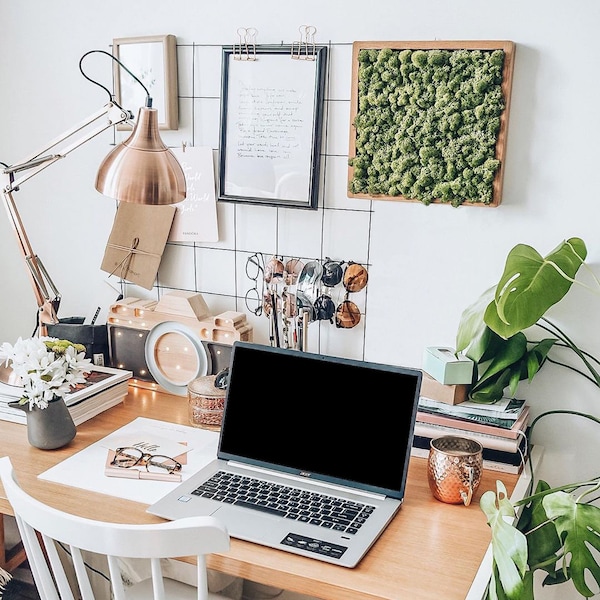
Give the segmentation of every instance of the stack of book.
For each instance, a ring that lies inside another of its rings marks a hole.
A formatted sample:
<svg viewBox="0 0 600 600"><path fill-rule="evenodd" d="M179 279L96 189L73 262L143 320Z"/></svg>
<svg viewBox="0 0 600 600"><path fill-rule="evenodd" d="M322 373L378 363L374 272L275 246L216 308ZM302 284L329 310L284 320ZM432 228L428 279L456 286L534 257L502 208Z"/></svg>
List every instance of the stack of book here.
<svg viewBox="0 0 600 600"><path fill-rule="evenodd" d="M413 444L413 455L427 456L431 439L448 435L473 438L483 446L484 468L512 473L519 473L523 466L527 452L527 443L526 434L529 421L529 408L522 399L505 399L490 405L473 402L469 400L453 405L420 396L418 407Z"/></svg>
<svg viewBox="0 0 600 600"><path fill-rule="evenodd" d="M131 371L102 366L94 365L92 371L86 376L86 382L75 386L72 392L65 396L65 401L75 424L78 425L113 406L121 403L128 392L128 383L133 374ZM21 387L0 382L0 420L9 421L26 425L26 412L22 409L9 406L11 402L17 401L23 396Z"/></svg>

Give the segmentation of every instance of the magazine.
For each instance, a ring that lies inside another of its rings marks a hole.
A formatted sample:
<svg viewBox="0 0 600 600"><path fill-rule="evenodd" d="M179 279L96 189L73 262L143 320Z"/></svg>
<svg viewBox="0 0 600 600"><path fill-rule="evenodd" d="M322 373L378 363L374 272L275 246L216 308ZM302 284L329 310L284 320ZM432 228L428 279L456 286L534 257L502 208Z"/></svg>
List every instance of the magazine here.
<svg viewBox="0 0 600 600"><path fill-rule="evenodd" d="M463 416L466 414L503 419L509 419L516 420L519 416L524 408L526 400L513 398L503 398L497 402L492 404L485 404L468 400L455 405L451 405L421 396L419 399L419 410L430 412L435 412L455 416Z"/></svg>
<svg viewBox="0 0 600 600"><path fill-rule="evenodd" d="M73 387L73 391L65 396L65 401L68 407L84 399L124 381L128 381L133 375L131 371L104 366L96 365L92 365L92 369L86 377L86 382L77 384ZM21 386L11 385L0 381L0 406L5 405L21 398L23 394L23 389Z"/></svg>
<svg viewBox="0 0 600 600"><path fill-rule="evenodd" d="M104 366L94 365L87 377L85 383L77 384L72 392L66 395L64 399L76 426L123 401L128 392L128 384L133 372ZM26 424L27 420L26 412L20 408L10 407L9 403L18 401L22 396L22 387L7 384L0 382L0 420Z"/></svg>

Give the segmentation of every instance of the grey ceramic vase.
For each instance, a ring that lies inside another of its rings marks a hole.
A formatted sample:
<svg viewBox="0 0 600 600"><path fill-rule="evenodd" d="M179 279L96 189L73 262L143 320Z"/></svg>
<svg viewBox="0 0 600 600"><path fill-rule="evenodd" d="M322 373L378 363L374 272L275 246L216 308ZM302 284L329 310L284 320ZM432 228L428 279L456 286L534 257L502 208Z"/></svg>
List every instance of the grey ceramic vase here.
<svg viewBox="0 0 600 600"><path fill-rule="evenodd" d="M61 397L49 402L45 409L34 407L30 410L28 404L21 405L17 402L13 402L8 405L25 411L27 421L27 434L29 443L35 447L44 450L49 450L61 448L73 440L76 434L76 427L67 406Z"/></svg>

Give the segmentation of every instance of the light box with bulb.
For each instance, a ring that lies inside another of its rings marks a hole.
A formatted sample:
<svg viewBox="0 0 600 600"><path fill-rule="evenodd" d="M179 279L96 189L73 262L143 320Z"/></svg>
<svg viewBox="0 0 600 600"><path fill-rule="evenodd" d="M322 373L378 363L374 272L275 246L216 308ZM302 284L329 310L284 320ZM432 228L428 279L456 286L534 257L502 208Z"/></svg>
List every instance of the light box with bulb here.
<svg viewBox="0 0 600 600"><path fill-rule="evenodd" d="M135 374L130 384L152 389L159 389L178 395L186 395L187 384L199 376L214 374L228 366L233 342L237 340L252 341L253 331L244 313L229 311L216 315L211 315L201 294L181 291L173 291L163 296L158 302L130 297L111 305L107 319L111 364L116 367L130 370Z"/></svg>

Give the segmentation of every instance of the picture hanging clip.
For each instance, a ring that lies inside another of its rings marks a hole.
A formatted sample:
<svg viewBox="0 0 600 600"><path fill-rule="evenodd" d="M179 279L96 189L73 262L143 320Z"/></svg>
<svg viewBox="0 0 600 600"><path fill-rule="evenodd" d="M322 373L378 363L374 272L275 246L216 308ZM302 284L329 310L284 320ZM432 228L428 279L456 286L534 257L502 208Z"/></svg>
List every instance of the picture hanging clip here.
<svg viewBox="0 0 600 600"><path fill-rule="evenodd" d="M237 29L238 38L238 42L234 43L233 52L233 56L234 60L254 61L257 60L256 55L256 38L258 31L254 28L247 28L241 27Z"/></svg>
<svg viewBox="0 0 600 600"><path fill-rule="evenodd" d="M299 41L292 43L291 52L291 58L298 60L316 60L316 54L315 35L317 30L316 27L308 25L303 25L299 27L300 37Z"/></svg>

